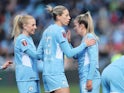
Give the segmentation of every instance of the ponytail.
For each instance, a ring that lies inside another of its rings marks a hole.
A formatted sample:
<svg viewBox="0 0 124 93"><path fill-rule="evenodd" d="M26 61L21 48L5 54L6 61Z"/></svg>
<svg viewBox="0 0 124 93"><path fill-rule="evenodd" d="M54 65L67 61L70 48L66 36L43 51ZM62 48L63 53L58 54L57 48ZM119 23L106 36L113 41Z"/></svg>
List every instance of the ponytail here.
<svg viewBox="0 0 124 93"><path fill-rule="evenodd" d="M89 11L86 13L88 16L88 22L89 26L88 24L88 30L87 28L88 32L89 32L95 35L95 36L98 41L98 36L96 35L94 31L94 27L93 20Z"/></svg>
<svg viewBox="0 0 124 93"><path fill-rule="evenodd" d="M53 7L49 5L48 4L46 10L50 13L52 14L53 12Z"/></svg>
<svg viewBox="0 0 124 93"><path fill-rule="evenodd" d="M94 27L93 20L90 14L90 12L88 12L84 15L87 15L88 19L87 17L88 27L87 29L89 31L87 32L94 33Z"/></svg>
<svg viewBox="0 0 124 93"><path fill-rule="evenodd" d="M21 18L22 20L22 15L18 15L16 16L15 17L13 23L12 38L13 37L14 37L14 41L15 39L21 32L22 27Z"/></svg>

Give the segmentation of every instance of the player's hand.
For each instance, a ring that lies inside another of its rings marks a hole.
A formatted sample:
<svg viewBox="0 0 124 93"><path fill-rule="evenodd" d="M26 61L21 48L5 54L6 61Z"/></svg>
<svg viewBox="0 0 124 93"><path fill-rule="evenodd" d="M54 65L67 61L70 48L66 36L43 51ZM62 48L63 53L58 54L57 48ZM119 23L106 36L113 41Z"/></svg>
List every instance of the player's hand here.
<svg viewBox="0 0 124 93"><path fill-rule="evenodd" d="M10 61L8 61L4 63L2 67L2 69L5 69L11 65L13 63Z"/></svg>
<svg viewBox="0 0 124 93"><path fill-rule="evenodd" d="M86 84L86 88L88 91L88 92L92 91L92 80L88 80Z"/></svg>
<svg viewBox="0 0 124 93"><path fill-rule="evenodd" d="M96 40L94 39L89 39L87 38L83 41L85 42L87 46L91 46L95 44L96 42Z"/></svg>

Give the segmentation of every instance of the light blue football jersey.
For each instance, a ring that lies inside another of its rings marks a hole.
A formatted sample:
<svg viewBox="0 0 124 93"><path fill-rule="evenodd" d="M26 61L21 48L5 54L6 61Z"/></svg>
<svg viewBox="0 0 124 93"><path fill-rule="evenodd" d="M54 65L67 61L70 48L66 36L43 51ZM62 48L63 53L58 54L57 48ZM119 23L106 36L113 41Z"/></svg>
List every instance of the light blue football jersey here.
<svg viewBox="0 0 124 93"><path fill-rule="evenodd" d="M103 71L102 74L102 89L103 93L123 93L124 91L124 56L121 57L117 60L108 65Z"/></svg>
<svg viewBox="0 0 124 93"><path fill-rule="evenodd" d="M122 57L117 60L117 61L113 62L108 66L112 67L116 67L122 71L124 75L124 56L122 56ZM114 72L113 74L115 74Z"/></svg>
<svg viewBox="0 0 124 93"><path fill-rule="evenodd" d="M66 33L64 28L63 27L56 24L51 24L44 32L42 36L42 38L38 47L37 53L39 54L37 55L42 55L43 61L43 75L59 75L64 73L64 63L63 52L66 56L71 57L72 57L79 52L84 48L87 46L85 45L87 44L83 43L79 46L75 48L71 49L71 47L70 47L66 37Z"/></svg>
<svg viewBox="0 0 124 93"><path fill-rule="evenodd" d="M99 66L98 59L98 42L96 38L93 34L89 33L84 37L83 38L83 39L81 43L83 43L85 38L87 38L91 39L91 38L96 40L96 44L95 44L91 46L87 47L77 54L74 58L77 58L78 60L78 70L80 81L80 93L99 93L101 79L100 81L100 72L98 70ZM92 80L92 89L93 87L92 91L88 92L88 90L86 88L86 84L87 80Z"/></svg>
<svg viewBox="0 0 124 93"><path fill-rule="evenodd" d="M100 75L95 75L98 73L95 73L95 70L99 68L98 57L98 43L95 36L93 34L89 33L83 38L82 42L84 42L84 39L87 38L91 38L96 40L96 44L95 44L91 46L87 47L75 56L78 58L78 67L79 77L80 79L85 78L87 80L88 79L92 80L94 78L100 78ZM97 77L94 77L95 76Z"/></svg>
<svg viewBox="0 0 124 93"><path fill-rule="evenodd" d="M24 52L29 49L36 53L36 48L31 37L29 36L25 36L24 34L20 34L16 39L15 45L14 48L15 66L16 74L16 81L26 81L35 80L39 80L38 72L37 67L37 60L32 58Z"/></svg>
<svg viewBox="0 0 124 93"><path fill-rule="evenodd" d="M39 47L44 47L43 48L44 54L41 54L44 56L43 61L44 62L43 65L43 75L50 75L48 74L55 75L60 74L64 72L64 68L63 57L63 53L61 49L59 44L62 42L66 41L66 39L61 36L62 30L64 33L65 29L64 31L63 27L61 27L55 24L53 24L47 28L44 32L42 37L42 41L40 43L40 45L39 45L38 49L42 49L40 48ZM41 43L42 42L42 44Z"/></svg>

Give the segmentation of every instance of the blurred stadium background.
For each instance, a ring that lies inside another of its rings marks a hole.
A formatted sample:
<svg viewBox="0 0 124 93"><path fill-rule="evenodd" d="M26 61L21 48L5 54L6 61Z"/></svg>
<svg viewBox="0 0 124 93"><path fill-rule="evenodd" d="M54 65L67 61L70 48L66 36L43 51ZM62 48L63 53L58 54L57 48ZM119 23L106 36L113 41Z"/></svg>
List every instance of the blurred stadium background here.
<svg viewBox="0 0 124 93"><path fill-rule="evenodd" d="M90 11L94 21L95 31L99 38L99 58L100 72L109 64L114 60L115 60L123 54L124 54L124 0L0 0L0 65L1 65L7 60L13 60L14 52L13 54L13 49L14 43L13 45L13 40L11 37L12 22L13 18L16 14L27 14L27 13L35 17L37 21L37 29L36 34L32 36L36 46L39 44L39 41L45 28L53 21L50 16L45 9L46 5L50 4L50 5L54 6L59 5L63 5L67 7L69 9L72 19L79 14L84 13L87 11ZM0 82L0 93L18 93L15 80L14 68L14 64L6 70L4 71L0 71L0 76L2 79ZM68 80L70 85L71 91L71 93L79 93L78 79L77 66L77 61L73 59L69 59L65 57L65 69ZM71 30L72 35L71 42L74 46L76 46L80 44L81 38L78 36L76 34L73 30L73 25L71 22L66 30ZM43 89L41 73L40 72L42 93L43 93Z"/></svg>

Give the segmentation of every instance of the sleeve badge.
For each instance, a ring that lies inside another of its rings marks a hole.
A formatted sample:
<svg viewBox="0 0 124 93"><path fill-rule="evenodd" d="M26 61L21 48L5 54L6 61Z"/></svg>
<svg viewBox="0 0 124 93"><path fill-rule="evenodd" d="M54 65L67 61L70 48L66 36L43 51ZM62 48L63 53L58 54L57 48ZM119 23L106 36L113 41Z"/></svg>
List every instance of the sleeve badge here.
<svg viewBox="0 0 124 93"><path fill-rule="evenodd" d="M23 46L27 46L27 41L26 40L22 40L22 42Z"/></svg>
<svg viewBox="0 0 124 93"><path fill-rule="evenodd" d="M64 38L66 38L66 33L64 32L62 32Z"/></svg>

